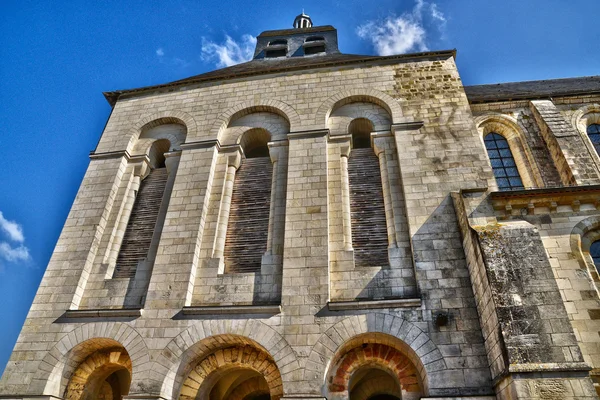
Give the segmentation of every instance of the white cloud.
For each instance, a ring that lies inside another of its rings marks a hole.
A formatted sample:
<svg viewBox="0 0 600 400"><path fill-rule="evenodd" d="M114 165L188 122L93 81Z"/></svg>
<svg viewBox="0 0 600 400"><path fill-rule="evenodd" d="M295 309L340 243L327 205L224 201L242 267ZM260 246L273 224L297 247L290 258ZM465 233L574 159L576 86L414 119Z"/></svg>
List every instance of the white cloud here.
<svg viewBox="0 0 600 400"><path fill-rule="evenodd" d="M16 222L5 219L1 211L0 212L0 230L6 233L11 240L18 242L24 242L24 237L22 227Z"/></svg>
<svg viewBox="0 0 600 400"><path fill-rule="evenodd" d="M30 259L29 249L23 245L19 245L18 247L12 247L9 243L5 242L0 242L0 257L10 262L26 261Z"/></svg>
<svg viewBox="0 0 600 400"><path fill-rule="evenodd" d="M399 16L389 16L383 20L369 21L357 28L357 32L358 36L371 41L377 54L382 56L405 53L411 51L428 51L427 40L427 31L424 19L435 22L442 33L446 23L446 19L435 3L430 3L423 0L417 0L412 10Z"/></svg>
<svg viewBox="0 0 600 400"><path fill-rule="evenodd" d="M230 66L251 60L253 56L256 44L256 37L246 34L241 37L241 42L237 42L229 36L225 34L225 42L220 44L211 41L204 38L203 37L201 57L205 61L211 61L216 60L216 66L220 68Z"/></svg>
<svg viewBox="0 0 600 400"><path fill-rule="evenodd" d="M162 48L158 48L156 51L156 55L159 57L165 56L164 55L164 50Z"/></svg>

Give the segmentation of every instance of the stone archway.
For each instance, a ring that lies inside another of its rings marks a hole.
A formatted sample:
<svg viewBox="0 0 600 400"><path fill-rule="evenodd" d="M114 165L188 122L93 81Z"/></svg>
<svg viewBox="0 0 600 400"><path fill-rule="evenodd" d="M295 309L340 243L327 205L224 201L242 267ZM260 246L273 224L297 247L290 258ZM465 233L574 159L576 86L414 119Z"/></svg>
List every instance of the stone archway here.
<svg viewBox="0 0 600 400"><path fill-rule="evenodd" d="M124 396L128 394L131 382L132 370L132 364L129 355L125 349L121 347L116 347L111 349L98 350L86 358L75 370L70 379L65 393L64 398L68 400L119 400Z"/></svg>
<svg viewBox="0 0 600 400"><path fill-rule="evenodd" d="M161 357L157 361L160 365L169 366L162 386L161 395L166 398L178 398L184 382L195 365L211 353L224 348L250 345L255 348L260 349L270 356L281 372L282 382L289 382L299 373L300 366L292 348L278 332L268 325L258 320L244 320L232 322L223 320L205 320L191 326L171 341L161 353Z"/></svg>
<svg viewBox="0 0 600 400"><path fill-rule="evenodd" d="M421 398L424 393L423 382L417 366L411 360L407 355L408 347L400 341L387 335L379 333L371 333L356 336L342 346L336 353L331 362L327 377L327 389L332 399L368 400L374 397L382 397L412 400Z"/></svg>
<svg viewBox="0 0 600 400"><path fill-rule="evenodd" d="M201 355L183 383L179 396L179 400L193 400L197 399L224 400L236 399L245 400L261 400L265 399L278 400L283 394L283 385L279 370L273 359L265 350L254 344L240 344L224 341L221 348Z"/></svg>

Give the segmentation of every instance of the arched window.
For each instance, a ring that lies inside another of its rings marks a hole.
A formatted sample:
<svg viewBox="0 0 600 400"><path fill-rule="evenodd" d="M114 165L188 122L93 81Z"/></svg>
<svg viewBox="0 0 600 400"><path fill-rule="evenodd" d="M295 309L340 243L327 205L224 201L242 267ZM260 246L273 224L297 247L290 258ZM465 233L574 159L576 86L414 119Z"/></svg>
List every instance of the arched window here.
<svg viewBox="0 0 600 400"><path fill-rule="evenodd" d="M134 190L135 198L133 205L120 247L113 278L134 278L141 261L153 262L158 241L164 220L164 211L161 215L161 210L168 206L170 191L166 192L169 173L165 163L165 155L169 150L171 143L166 139L159 139L154 142L148 152L151 168L149 174L140 182L138 190Z"/></svg>
<svg viewBox="0 0 600 400"><path fill-rule="evenodd" d="M600 240L596 240L598 241L593 242L590 247L590 254L593 260L596 269L600 270Z"/></svg>
<svg viewBox="0 0 600 400"><path fill-rule="evenodd" d="M235 175L231 200L231 205L224 250L225 266L225 272L230 273L259 272L261 267L261 259L267 248L273 168L267 144L270 139L269 133L262 129L256 128L246 132L241 139L240 145L244 151L245 157Z"/></svg>
<svg viewBox="0 0 600 400"><path fill-rule="evenodd" d="M385 209L379 159L371 146L370 133L374 130L373 123L365 118L356 118L349 124L348 131L352 137L352 148L348 162L348 173L350 193L350 208L352 235L352 242L354 253L355 265L359 267L385 266L389 265L388 256L388 241Z"/></svg>
<svg viewBox="0 0 600 400"><path fill-rule="evenodd" d="M494 174L499 190L517 190L524 189L524 187L513 156L506 139L502 136L493 132L485 136L484 141Z"/></svg>
<svg viewBox="0 0 600 400"><path fill-rule="evenodd" d="M587 127L587 134L595 149L598 155L600 155L600 124L592 124Z"/></svg>

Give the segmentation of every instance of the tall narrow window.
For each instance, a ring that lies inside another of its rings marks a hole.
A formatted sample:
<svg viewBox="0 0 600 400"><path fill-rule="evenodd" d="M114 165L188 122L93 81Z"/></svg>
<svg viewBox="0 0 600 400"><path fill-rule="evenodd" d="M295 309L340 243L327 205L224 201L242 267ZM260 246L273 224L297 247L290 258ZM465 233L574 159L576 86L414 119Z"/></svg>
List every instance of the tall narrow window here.
<svg viewBox="0 0 600 400"><path fill-rule="evenodd" d="M594 264L596 268L600 273L600 240L596 240L598 241L593 242L590 247L590 254L592 257Z"/></svg>
<svg viewBox="0 0 600 400"><path fill-rule="evenodd" d="M272 165L267 144L269 137L268 133L263 130L247 131L241 144L244 151L245 157L235 175L224 250L225 269L227 273L260 272L262 256L266 251L268 235L271 192L272 174Z"/></svg>
<svg viewBox="0 0 600 400"><path fill-rule="evenodd" d="M588 136L592 143L598 155L600 155L600 124L592 124L587 127L587 132Z"/></svg>
<svg viewBox="0 0 600 400"><path fill-rule="evenodd" d="M517 190L524 189L524 187L513 156L506 139L502 136L496 133L489 133L484 139L485 144L499 190Z"/></svg>
<svg viewBox="0 0 600 400"><path fill-rule="evenodd" d="M165 217L159 218L161 207L166 198L165 193L168 177L164 153L169 150L170 144L168 140L162 139L155 142L149 152L149 156L152 162L152 170L141 183L126 228L118 255L113 278L134 278L138 265L141 261L149 261L150 250L153 242L157 240L154 233L161 227Z"/></svg>
<svg viewBox="0 0 600 400"><path fill-rule="evenodd" d="M365 266L385 266L389 265L388 256L388 240L384 200L379 160L370 144L370 134L373 130L373 125L367 118L357 118L350 123L349 131L352 135L352 148L348 162L348 173L350 192L350 205L352 240L356 267Z"/></svg>

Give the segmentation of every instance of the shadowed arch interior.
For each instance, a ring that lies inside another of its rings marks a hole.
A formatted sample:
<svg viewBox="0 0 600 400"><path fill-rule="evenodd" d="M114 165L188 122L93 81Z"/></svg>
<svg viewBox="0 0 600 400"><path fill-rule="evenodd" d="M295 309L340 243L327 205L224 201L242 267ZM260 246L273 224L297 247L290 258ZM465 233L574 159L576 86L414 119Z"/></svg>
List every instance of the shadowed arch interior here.
<svg viewBox="0 0 600 400"><path fill-rule="evenodd" d="M266 399L277 400L283 395L282 379L277 366L271 355L263 348L255 342L247 338L234 335L222 335L205 339L199 348L203 349L192 363L186 378L183 382L179 395L179 399L190 400L194 399L211 400L260 400Z"/></svg>
<svg viewBox="0 0 600 400"><path fill-rule="evenodd" d="M119 400L128 394L131 381L132 365L127 351L122 346L99 350L94 352L81 362L72 375L65 392L64 398L71 400Z"/></svg>
<svg viewBox="0 0 600 400"><path fill-rule="evenodd" d="M352 120L348 127L348 132L352 138L352 148L367 148L371 147L371 143L370 136L374 129L374 125L369 119L365 118L357 118Z"/></svg>
<svg viewBox="0 0 600 400"><path fill-rule="evenodd" d="M256 128L246 131L241 137L239 143L243 150L246 158L268 157L269 155L268 143L271 139L271 135L266 129Z"/></svg>
<svg viewBox="0 0 600 400"><path fill-rule="evenodd" d="M335 396L348 396L352 400L367 400L375 396L393 396L403 399L417 399L424 394L425 380L424 371L418 358L407 344L396 338L382 333L366 333L354 337L342 345L337 351L331 361L327 375L327 386L329 393Z"/></svg>

